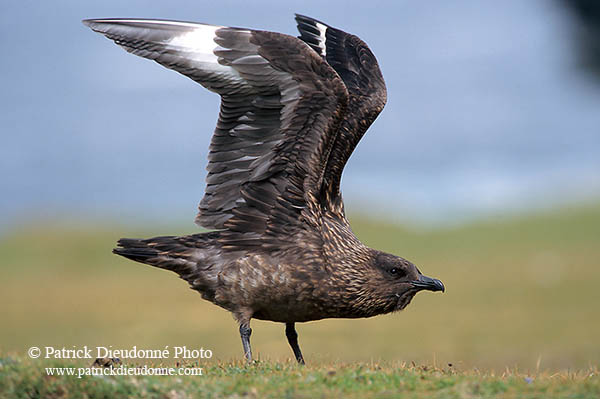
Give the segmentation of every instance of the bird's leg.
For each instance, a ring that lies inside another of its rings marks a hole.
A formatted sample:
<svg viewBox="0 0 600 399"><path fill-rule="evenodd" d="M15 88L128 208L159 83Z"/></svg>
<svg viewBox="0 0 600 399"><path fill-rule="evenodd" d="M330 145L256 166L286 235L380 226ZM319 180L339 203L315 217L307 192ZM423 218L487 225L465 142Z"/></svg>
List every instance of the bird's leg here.
<svg viewBox="0 0 600 399"><path fill-rule="evenodd" d="M250 337L253 330L249 327L249 323L240 324L239 329L243 347L245 357L248 363L252 362L252 355L250 341Z"/></svg>
<svg viewBox="0 0 600 399"><path fill-rule="evenodd" d="M300 348L298 344L298 335L295 329L295 323L291 322L286 323L286 328L285 332L289 343L299 364L303 365L305 364Z"/></svg>

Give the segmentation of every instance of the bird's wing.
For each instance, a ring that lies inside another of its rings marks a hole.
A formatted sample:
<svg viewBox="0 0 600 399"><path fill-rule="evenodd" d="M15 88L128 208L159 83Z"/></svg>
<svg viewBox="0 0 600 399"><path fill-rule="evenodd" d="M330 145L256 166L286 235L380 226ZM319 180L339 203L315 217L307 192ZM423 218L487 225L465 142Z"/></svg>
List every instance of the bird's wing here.
<svg viewBox="0 0 600 399"><path fill-rule="evenodd" d="M366 44L356 36L341 31L312 18L296 14L297 27L300 33L299 38L305 42L314 50L325 59L330 66L338 73L347 88L349 99L345 118L331 150L324 174L324 194L329 198L324 202L342 216L344 212L339 190L342 171L349 157L366 131L382 110L386 102L387 94L384 80L375 57Z"/></svg>
<svg viewBox="0 0 600 399"><path fill-rule="evenodd" d="M236 235L236 245L264 245L266 235L294 238L294 233L306 226L319 210L318 197L327 160L347 104L348 93L337 73L302 41L294 37L278 33L173 21L132 19L84 20L87 26L109 38L129 52L153 60L188 77L221 96L220 114L210 146L206 192L200 204L196 222L205 227L243 233L243 239Z"/></svg>

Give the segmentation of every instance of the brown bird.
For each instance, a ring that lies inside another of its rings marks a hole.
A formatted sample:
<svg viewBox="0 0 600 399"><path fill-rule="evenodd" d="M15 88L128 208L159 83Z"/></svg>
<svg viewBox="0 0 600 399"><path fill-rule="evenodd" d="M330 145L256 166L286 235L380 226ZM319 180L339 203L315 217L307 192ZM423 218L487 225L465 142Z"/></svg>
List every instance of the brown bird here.
<svg viewBox="0 0 600 399"><path fill-rule="evenodd" d="M221 96L219 119L210 144L207 185L195 223L214 231L184 236L169 236L146 239L121 239L113 252L133 260L176 272L207 300L231 312L238 323L245 356L251 362L251 318L285 323L286 336L298 362L305 363L298 344L295 323L330 318L362 318L402 310L420 290L445 291L442 282L425 276L408 260L367 247L356 238L346 218L340 190L340 178L345 164L364 133L382 110L386 101L386 87L376 59L365 43L357 37L308 17L296 15L300 38L271 32L174 21L133 19L106 19L84 20L85 24L133 54L153 60L188 77Z"/></svg>

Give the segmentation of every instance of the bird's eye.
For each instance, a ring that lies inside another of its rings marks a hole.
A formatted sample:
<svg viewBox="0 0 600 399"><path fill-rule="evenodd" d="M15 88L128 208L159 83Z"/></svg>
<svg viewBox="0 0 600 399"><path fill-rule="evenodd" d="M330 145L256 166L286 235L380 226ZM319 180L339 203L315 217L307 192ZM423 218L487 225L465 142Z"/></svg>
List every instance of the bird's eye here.
<svg viewBox="0 0 600 399"><path fill-rule="evenodd" d="M402 268L394 267L390 269L389 268L389 273L395 277L403 277L407 274L406 273Z"/></svg>

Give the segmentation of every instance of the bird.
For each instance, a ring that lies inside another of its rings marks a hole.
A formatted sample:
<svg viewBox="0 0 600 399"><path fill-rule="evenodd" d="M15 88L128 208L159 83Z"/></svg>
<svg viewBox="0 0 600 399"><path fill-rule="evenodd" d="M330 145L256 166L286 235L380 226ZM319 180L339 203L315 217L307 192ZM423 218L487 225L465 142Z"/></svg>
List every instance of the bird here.
<svg viewBox="0 0 600 399"><path fill-rule="evenodd" d="M238 325L245 359L252 363L250 319L271 321L285 324L285 334L298 364L305 363L298 341L296 323L332 318L366 318L404 309L419 291L446 291L440 280L423 275L415 264L401 257L367 247L355 235L346 216L340 188L340 181L344 167L359 141L382 110L387 100L386 86L375 56L360 38L307 16L295 14L299 37L274 32L178 21L145 19L87 19L82 22L132 54L152 60L191 79L221 96L219 116L209 147L206 187L195 222L208 231L184 236L162 236L146 239L121 238L113 252L128 259L175 272L205 299L231 312Z"/></svg>

